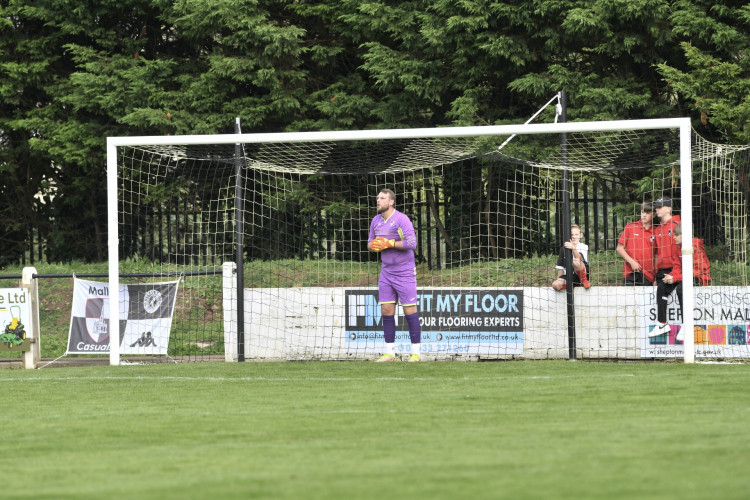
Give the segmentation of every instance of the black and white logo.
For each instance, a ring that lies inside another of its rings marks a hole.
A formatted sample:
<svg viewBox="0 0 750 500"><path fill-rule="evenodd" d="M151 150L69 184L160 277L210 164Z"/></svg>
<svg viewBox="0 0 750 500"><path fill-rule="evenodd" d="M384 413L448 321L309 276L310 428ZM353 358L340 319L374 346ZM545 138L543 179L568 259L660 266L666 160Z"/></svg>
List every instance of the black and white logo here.
<svg viewBox="0 0 750 500"><path fill-rule="evenodd" d="M161 305L162 301L162 293L155 289L151 289L146 292L144 296L143 302L143 306L146 312L150 314L154 313Z"/></svg>

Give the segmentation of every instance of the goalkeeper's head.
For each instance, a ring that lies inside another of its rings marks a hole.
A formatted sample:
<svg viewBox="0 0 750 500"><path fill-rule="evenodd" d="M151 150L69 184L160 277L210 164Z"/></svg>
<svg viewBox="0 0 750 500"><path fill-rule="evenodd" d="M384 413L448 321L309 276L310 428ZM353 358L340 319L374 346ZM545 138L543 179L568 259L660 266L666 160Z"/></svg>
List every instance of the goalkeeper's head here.
<svg viewBox="0 0 750 500"><path fill-rule="evenodd" d="M394 191L384 188L379 193L377 200L377 212L380 214L387 212L392 208L395 208L395 203L396 197Z"/></svg>

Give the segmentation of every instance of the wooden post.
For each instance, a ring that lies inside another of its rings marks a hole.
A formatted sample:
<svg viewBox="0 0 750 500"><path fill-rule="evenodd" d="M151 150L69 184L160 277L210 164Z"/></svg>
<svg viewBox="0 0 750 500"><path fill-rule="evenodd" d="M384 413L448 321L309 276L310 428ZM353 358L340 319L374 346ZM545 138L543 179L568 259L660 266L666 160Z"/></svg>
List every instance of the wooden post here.
<svg viewBox="0 0 750 500"><path fill-rule="evenodd" d="M40 361L40 352L41 348L40 337L39 305L38 294L38 279L34 277L37 273L35 267L25 267L22 272L22 287L29 289L29 293L31 300L31 305L30 309L31 313L30 324L26 334L30 342L30 350L23 353L23 360L24 368L29 369L36 369Z"/></svg>

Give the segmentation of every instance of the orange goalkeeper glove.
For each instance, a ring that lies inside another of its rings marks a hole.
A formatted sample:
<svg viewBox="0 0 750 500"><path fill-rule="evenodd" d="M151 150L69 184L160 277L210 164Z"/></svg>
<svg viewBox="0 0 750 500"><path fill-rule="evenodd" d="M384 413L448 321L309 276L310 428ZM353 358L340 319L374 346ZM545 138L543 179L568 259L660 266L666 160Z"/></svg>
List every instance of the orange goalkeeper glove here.
<svg viewBox="0 0 750 500"><path fill-rule="evenodd" d="M376 237L371 243L371 247L372 251L379 252L386 249L395 248L395 239L387 239L383 237Z"/></svg>

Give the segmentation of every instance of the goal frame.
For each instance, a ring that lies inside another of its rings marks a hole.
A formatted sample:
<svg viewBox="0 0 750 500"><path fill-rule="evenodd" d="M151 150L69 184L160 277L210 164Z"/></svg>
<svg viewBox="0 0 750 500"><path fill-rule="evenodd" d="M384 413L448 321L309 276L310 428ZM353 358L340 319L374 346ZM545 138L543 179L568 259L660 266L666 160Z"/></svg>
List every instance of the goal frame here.
<svg viewBox="0 0 750 500"><path fill-rule="evenodd" d="M581 122L429 128L299 132L168 136L129 136L107 137L107 205L109 298L111 304L119 304L119 257L118 180L117 148L132 146L282 143L292 143L398 139L420 139L433 138L553 134L668 129L679 130L679 158L681 179L691 181L692 177L691 126L690 118L674 118ZM683 226L682 252L684 276L683 283L683 307L685 311L693 311L693 266L692 197L691 190L681 189L681 210L685 224ZM109 362L112 367L120 364L119 330L114 335L110 334ZM694 336L688 333L684 338L684 363L695 363L695 349ZM687 332L694 331L694 321L692 313L683 316L683 329ZM119 325L120 315L118 307L110 307L110 325Z"/></svg>

